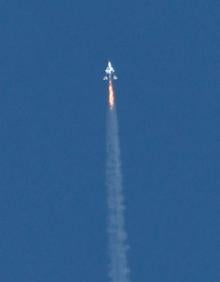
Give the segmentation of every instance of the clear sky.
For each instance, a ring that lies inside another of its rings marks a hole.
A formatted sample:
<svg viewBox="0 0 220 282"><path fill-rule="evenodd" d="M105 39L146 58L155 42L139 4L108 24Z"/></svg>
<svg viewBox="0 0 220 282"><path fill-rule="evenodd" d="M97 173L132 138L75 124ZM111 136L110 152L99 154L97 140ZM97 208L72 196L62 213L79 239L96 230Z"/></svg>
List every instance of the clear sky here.
<svg viewBox="0 0 220 282"><path fill-rule="evenodd" d="M5 282L103 282L107 281L108 266L106 221L107 213L105 180L106 110L107 85L102 79L108 58L112 61L119 79L116 83L117 103L126 205L126 225L130 247L129 262L133 282L220 282L220 132L219 128L220 120L220 4L218 0L119 1L37 0L0 1L0 281Z"/></svg>

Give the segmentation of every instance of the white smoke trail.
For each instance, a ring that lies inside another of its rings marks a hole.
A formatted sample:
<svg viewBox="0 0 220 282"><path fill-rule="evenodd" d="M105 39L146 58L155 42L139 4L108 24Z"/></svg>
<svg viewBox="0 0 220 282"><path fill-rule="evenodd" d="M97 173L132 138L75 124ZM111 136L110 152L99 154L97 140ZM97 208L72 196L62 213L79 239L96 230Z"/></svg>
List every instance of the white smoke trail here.
<svg viewBox="0 0 220 282"><path fill-rule="evenodd" d="M118 130L117 115L115 106L108 111L107 124L107 168L106 172L107 180L108 200L109 214L108 230L109 238L110 264L110 270L109 275L112 282L130 282L129 271L127 259L127 251L128 247L126 244L126 240L127 236L125 231L124 216L124 200L123 193L122 178L120 158L120 151L118 134Z"/></svg>

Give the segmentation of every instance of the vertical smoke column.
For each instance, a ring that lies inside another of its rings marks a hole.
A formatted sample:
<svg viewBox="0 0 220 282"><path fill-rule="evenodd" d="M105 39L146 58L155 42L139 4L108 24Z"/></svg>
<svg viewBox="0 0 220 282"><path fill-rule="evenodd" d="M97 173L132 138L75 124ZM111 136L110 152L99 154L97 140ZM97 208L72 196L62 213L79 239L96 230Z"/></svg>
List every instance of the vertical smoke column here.
<svg viewBox="0 0 220 282"><path fill-rule="evenodd" d="M129 272L127 260L127 254L126 236L124 220L124 202L122 180L121 166L120 159L120 151L118 133L118 129L117 114L115 104L113 85L111 80L109 80L109 107L107 115L107 163L106 174L107 180L108 202L109 213L108 222L109 247L110 257L110 270L109 274L112 282L126 282L130 281L129 276Z"/></svg>

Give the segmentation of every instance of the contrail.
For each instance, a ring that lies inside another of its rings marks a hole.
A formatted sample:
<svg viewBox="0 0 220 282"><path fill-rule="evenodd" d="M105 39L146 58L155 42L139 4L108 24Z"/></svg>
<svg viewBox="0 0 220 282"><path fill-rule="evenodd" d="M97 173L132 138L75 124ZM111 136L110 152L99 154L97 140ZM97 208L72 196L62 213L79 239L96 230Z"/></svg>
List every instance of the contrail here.
<svg viewBox="0 0 220 282"><path fill-rule="evenodd" d="M115 98L113 86L111 77L110 75L108 88L109 94L109 108L107 114L107 155L106 174L107 182L108 204L109 213L108 216L108 228L109 242L110 264L110 268L109 275L112 282L130 282L129 269L127 259L127 251L128 247L126 241L127 236L125 231L124 214L124 202L122 180L121 166L120 157L120 151L118 133L118 128L117 115L115 103Z"/></svg>

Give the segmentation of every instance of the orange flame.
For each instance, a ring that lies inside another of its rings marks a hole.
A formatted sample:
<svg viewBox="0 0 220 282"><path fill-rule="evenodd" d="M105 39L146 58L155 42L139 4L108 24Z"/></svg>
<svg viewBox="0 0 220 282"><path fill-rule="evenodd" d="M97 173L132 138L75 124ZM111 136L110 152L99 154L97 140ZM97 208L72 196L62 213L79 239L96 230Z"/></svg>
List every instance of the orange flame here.
<svg viewBox="0 0 220 282"><path fill-rule="evenodd" d="M108 98L109 102L109 104L111 111L113 109L114 105L114 98L115 100L114 95L114 91L111 79L109 82L109 88L108 86L109 94L109 100Z"/></svg>

